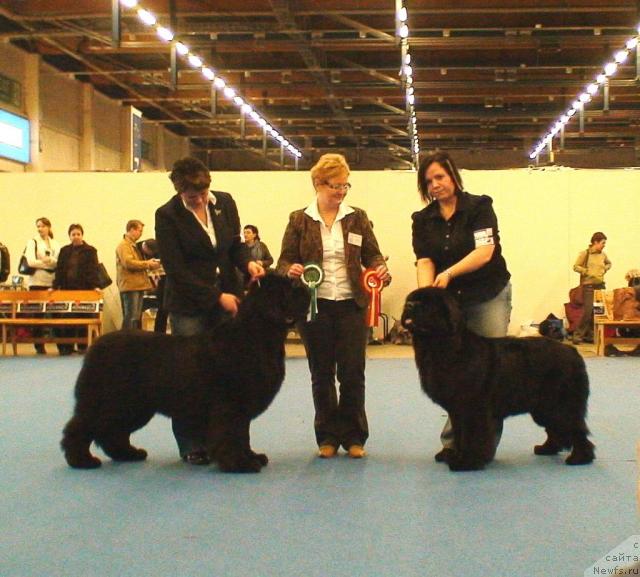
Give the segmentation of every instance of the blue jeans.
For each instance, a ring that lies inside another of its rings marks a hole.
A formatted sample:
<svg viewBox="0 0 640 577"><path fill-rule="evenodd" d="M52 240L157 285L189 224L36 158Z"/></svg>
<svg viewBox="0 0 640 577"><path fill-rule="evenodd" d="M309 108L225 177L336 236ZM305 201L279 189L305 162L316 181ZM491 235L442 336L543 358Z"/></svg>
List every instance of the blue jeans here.
<svg viewBox="0 0 640 577"><path fill-rule="evenodd" d="M174 436L176 440L181 458L185 458L190 453L204 451L206 450L206 430L204 422L201 427L195 427L192 423L186 422L178 418L172 418L172 428ZM222 313L215 315L200 315L196 316L171 313L169 315L172 335L183 336L193 336L203 334L210 333L223 317Z"/></svg>
<svg viewBox="0 0 640 577"><path fill-rule="evenodd" d="M485 337L497 338L506 336L512 308L512 289L510 281L498 295L489 301L467 307L463 307L463 311L467 328L475 333ZM449 418L442 431L440 436L443 448L454 449L453 429ZM495 446L496 450L500 441L503 427L502 420L496 422L496 433Z"/></svg>
<svg viewBox="0 0 640 577"><path fill-rule="evenodd" d="M144 291L127 291L120 293L121 302L123 314L123 318L122 329L141 329L141 320L143 300Z"/></svg>
<svg viewBox="0 0 640 577"><path fill-rule="evenodd" d="M472 331L481 336L494 338L506 336L510 319L512 307L512 289L510 281L501 292L491 300L478 304L463 308L467 328Z"/></svg>

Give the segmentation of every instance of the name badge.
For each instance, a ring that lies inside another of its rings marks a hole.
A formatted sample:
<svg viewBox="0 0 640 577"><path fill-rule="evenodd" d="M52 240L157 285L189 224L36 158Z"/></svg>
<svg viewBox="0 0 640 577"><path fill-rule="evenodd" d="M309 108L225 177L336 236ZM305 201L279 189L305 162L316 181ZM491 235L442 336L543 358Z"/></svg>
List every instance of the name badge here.
<svg viewBox="0 0 640 577"><path fill-rule="evenodd" d="M362 235L351 232L348 235L348 243L357 246L361 247L362 243Z"/></svg>
<svg viewBox="0 0 640 577"><path fill-rule="evenodd" d="M474 235L475 247L477 248L481 246L491 245L495 244L493 236L493 228L487 228L474 231Z"/></svg>

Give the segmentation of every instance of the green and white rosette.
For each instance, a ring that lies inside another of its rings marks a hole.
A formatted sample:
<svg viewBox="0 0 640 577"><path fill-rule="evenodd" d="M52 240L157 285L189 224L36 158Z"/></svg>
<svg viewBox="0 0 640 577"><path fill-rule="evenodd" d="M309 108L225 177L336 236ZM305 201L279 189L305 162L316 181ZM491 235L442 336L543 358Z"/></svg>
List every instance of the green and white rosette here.
<svg viewBox="0 0 640 577"><path fill-rule="evenodd" d="M324 271L320 265L312 262L304 265L303 273L301 277L302 282L309 288L311 298L311 302L309 320L314 321L318 313L318 305L317 298L318 288L324 279Z"/></svg>

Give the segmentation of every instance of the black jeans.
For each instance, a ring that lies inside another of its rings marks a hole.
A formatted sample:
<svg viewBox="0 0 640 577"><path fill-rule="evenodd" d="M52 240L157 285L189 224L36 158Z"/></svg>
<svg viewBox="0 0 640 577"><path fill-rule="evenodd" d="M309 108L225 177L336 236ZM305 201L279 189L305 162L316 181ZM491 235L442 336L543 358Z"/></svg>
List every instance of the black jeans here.
<svg viewBox="0 0 640 577"><path fill-rule="evenodd" d="M299 329L305 348L311 375L315 414L314 427L318 445L342 446L346 449L355 444L364 446L369 434L365 408L365 355L368 330L365 324L366 309L359 308L353 299L338 301L318 299L318 317L312 322L300 323ZM335 382L336 375L340 385L338 398Z"/></svg>

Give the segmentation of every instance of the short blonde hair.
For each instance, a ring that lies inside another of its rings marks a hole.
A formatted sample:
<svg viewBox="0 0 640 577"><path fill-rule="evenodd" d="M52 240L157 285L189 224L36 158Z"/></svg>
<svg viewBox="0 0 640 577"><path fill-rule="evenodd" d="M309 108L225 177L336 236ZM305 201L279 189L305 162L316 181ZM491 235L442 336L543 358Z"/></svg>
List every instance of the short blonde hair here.
<svg viewBox="0 0 640 577"><path fill-rule="evenodd" d="M315 165L311 169L311 177L314 185L345 174L348 176L350 172L349 166L344 156L340 154L328 153L321 156Z"/></svg>

